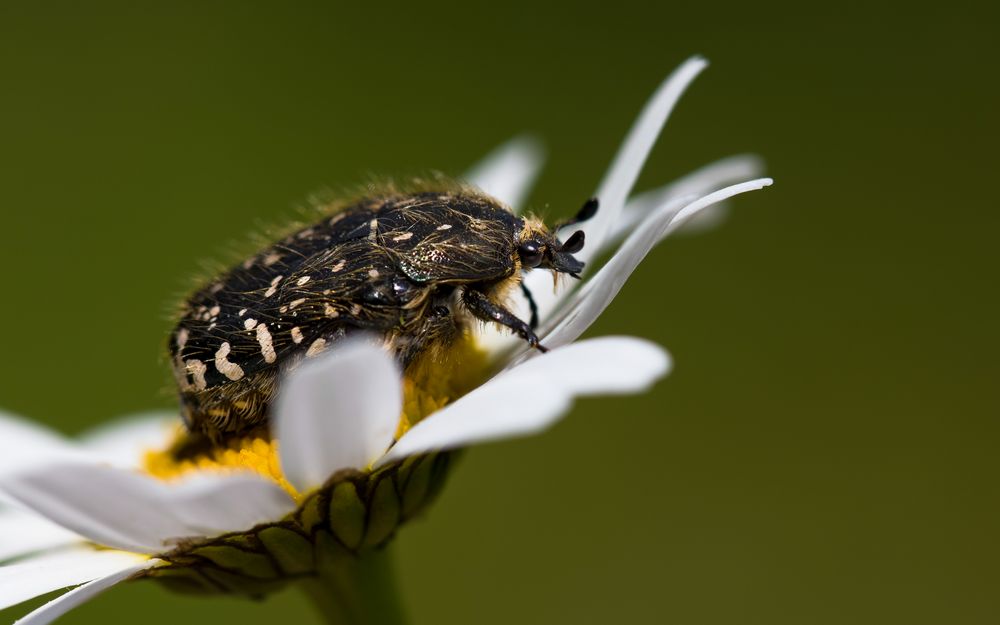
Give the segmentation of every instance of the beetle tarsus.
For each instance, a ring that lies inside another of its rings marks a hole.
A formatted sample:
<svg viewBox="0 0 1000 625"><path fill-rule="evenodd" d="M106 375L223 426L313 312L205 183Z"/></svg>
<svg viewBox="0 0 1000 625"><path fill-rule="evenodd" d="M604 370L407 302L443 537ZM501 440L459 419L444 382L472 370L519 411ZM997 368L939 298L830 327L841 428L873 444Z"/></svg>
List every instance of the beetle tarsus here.
<svg viewBox="0 0 1000 625"><path fill-rule="evenodd" d="M529 322L530 327L532 330L536 330L539 324L539 312L537 304L531 292L522 280L520 284L521 290L528 302L531 316Z"/></svg>
<svg viewBox="0 0 1000 625"><path fill-rule="evenodd" d="M510 329L527 342L530 347L544 351L546 349L540 345L540 340L530 325L502 306L491 301L486 294L481 291L471 288L466 288L462 295L462 300L469 312L482 321L496 323Z"/></svg>

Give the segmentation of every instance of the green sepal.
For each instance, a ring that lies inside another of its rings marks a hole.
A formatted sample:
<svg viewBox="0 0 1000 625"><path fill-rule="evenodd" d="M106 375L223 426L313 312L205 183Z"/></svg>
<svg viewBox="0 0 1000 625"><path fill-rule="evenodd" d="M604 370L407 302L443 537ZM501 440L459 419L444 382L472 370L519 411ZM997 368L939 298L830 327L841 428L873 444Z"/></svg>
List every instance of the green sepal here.
<svg viewBox="0 0 1000 625"><path fill-rule="evenodd" d="M314 535L314 549L316 568L324 578L339 574L344 568L345 563L353 560L357 557L355 553L345 548L329 531L321 530Z"/></svg>
<svg viewBox="0 0 1000 625"><path fill-rule="evenodd" d="M250 578L225 570L209 566L201 568L201 573L208 579L226 592L244 595L256 598L263 597L270 593L283 587L289 581L285 579L262 580Z"/></svg>
<svg viewBox="0 0 1000 625"><path fill-rule="evenodd" d="M298 520L300 524L307 533L311 533L316 526L322 523L321 498L318 493L313 493L301 506L298 513Z"/></svg>
<svg viewBox="0 0 1000 625"><path fill-rule="evenodd" d="M358 495L357 489L353 482L345 481L338 484L332 489L329 506L329 526L338 539L348 548L354 550L360 547L365 530L365 507Z"/></svg>
<svg viewBox="0 0 1000 625"><path fill-rule="evenodd" d="M409 481L412 470L421 460L425 456L409 456L401 462L396 470L396 482L400 487L401 490L405 488Z"/></svg>
<svg viewBox="0 0 1000 625"><path fill-rule="evenodd" d="M390 475L386 474L376 485L370 500L368 522L364 540L364 546L373 546L381 544L391 536L400 523L400 501L395 489L394 481Z"/></svg>
<svg viewBox="0 0 1000 625"><path fill-rule="evenodd" d="M149 576L166 585L170 590L184 594L194 594L198 595L215 594L219 593L219 587L206 579L198 569L185 566L166 566L164 567L155 567L149 572Z"/></svg>
<svg viewBox="0 0 1000 625"><path fill-rule="evenodd" d="M278 578L278 572L268 555L242 550L233 546L218 544L220 545L207 545L195 548L190 552L205 559L222 568L247 577L261 580Z"/></svg>
<svg viewBox="0 0 1000 625"><path fill-rule="evenodd" d="M403 520L408 520L417 514L428 499L435 458L432 456L418 458L410 472L407 480L403 484L401 493L402 505L401 513Z"/></svg>
<svg viewBox="0 0 1000 625"><path fill-rule="evenodd" d="M259 596L283 586L289 580L313 579L315 575L328 578L339 570L361 567L380 553L401 524L421 512L440 492L451 464L452 452L408 458L401 462L382 467L373 472L345 471L332 476L324 486L304 499L298 510L284 518L249 529L211 538L200 544L182 544L172 551L161 555L165 565L143 572L140 576L160 579L172 588L189 593L217 592ZM325 573L318 571L324 565L327 569Z"/></svg>
<svg viewBox="0 0 1000 625"><path fill-rule="evenodd" d="M310 572L314 569L313 552L313 547L307 539L297 532L280 526L272 526L262 529L257 533L257 537L278 563L279 567L286 573L293 574L302 574Z"/></svg>

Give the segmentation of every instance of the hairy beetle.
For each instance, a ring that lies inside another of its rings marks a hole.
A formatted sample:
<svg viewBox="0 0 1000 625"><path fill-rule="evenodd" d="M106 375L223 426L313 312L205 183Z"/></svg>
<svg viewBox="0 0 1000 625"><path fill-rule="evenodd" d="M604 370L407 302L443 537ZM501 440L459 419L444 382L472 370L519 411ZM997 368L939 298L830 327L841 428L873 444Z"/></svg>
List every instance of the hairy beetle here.
<svg viewBox="0 0 1000 625"><path fill-rule="evenodd" d="M503 305L508 295L521 284L522 270L543 268L577 277L584 264L572 256L584 246L584 233L578 230L563 243L539 219L518 217L500 202L470 187L442 182L439 189L374 193L323 216L323 220L290 235L235 266L185 300L179 321L170 336L170 353L186 423L191 430L214 438L243 432L264 422L282 371L320 353L349 332L363 330L379 334L404 369L420 358L455 342L472 319L498 324L515 332L531 346L544 351L531 323L521 320ZM590 218L598 208L596 200L588 201L569 225Z"/></svg>

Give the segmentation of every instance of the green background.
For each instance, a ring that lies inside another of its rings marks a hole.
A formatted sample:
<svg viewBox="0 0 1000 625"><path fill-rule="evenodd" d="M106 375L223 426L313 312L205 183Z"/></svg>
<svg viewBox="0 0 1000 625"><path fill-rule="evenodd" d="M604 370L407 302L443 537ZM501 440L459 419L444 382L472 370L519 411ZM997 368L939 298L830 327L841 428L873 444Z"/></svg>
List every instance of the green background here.
<svg viewBox="0 0 1000 625"><path fill-rule="evenodd" d="M0 406L73 433L120 414L172 405L162 351L170 306L206 258L216 258L262 222L282 221L312 190L359 183L371 172L398 175L434 168L457 174L502 140L527 129L544 138L551 158L531 205L567 215L592 192L634 115L659 81L688 55L701 52L714 63L682 101L639 182L642 189L658 185L717 158L750 150L765 156L775 187L739 199L727 225L708 234L671 239L645 262L590 334L635 333L671 348L677 371L646 396L581 401L570 417L544 436L484 446L467 453L442 499L427 517L403 530L397 544L404 597L415 623L914 624L995 623L1000 616L998 520L998 209L995 191L998 93L996 16L961 2L905 5L716 2L682 5L623 2L545 7L536 2L359 8L359 3L4 3L0 8L0 258L2 273ZM292 591L258 603L176 597L150 583L123 586L72 613L64 622L240 623L309 622L309 606Z"/></svg>

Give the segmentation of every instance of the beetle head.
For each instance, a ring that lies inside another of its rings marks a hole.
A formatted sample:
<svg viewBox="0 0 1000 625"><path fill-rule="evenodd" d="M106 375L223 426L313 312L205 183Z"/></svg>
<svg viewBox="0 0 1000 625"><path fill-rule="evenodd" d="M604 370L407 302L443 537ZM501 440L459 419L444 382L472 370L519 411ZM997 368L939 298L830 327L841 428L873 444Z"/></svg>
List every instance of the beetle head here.
<svg viewBox="0 0 1000 625"><path fill-rule="evenodd" d="M585 233L581 230L577 230L562 243L555 234L560 229L588 220L597 212L598 202L595 198L587 201L572 220L557 225L553 231L549 231L539 223L526 225L518 249L522 267L526 269L538 267L546 268L559 273L565 273L577 278L586 264L577 259L572 255L583 249L585 241Z"/></svg>

